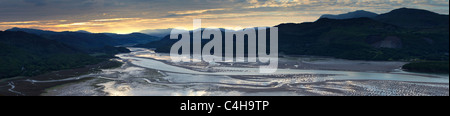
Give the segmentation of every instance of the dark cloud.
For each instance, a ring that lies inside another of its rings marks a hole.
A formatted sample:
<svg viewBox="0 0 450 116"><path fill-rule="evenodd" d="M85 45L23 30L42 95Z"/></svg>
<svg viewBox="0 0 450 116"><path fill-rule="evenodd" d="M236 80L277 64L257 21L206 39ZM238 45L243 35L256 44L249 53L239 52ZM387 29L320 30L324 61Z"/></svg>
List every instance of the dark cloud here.
<svg viewBox="0 0 450 116"><path fill-rule="evenodd" d="M34 4L32 5L38 6L42 6L46 5L46 0L23 0L24 2Z"/></svg>
<svg viewBox="0 0 450 116"><path fill-rule="evenodd" d="M185 18L202 18L220 21L239 22L244 18L252 19L247 23L263 18L269 20L265 22L284 23L282 19L290 19L289 22L300 22L306 20L297 20L297 19L306 17L311 20L314 20L322 14L335 14L348 12L356 10L363 10L372 11L378 13L384 13L396 8L406 7L426 9L443 14L449 14L449 0L0 0L0 22L40 21L59 20L66 20L62 23L69 23L87 22L98 19L129 18L149 19L148 25L153 25L158 23L151 23L152 20L163 21L167 21L166 18L170 18L175 21L184 20L188 20ZM4 29L0 26L0 30Z"/></svg>
<svg viewBox="0 0 450 116"><path fill-rule="evenodd" d="M183 11L209 9L225 8L233 10L219 11L209 11L203 13L215 13L247 11L279 11L292 12L298 9L298 12L307 11L313 11L317 9L325 10L344 9L352 10L356 8L365 9L383 9L387 8L391 9L397 7L421 7L430 10L434 10L441 13L443 8L448 10L448 0L258 0L257 4L249 3L250 0L0 0L0 14L2 17L0 21L23 20L27 20L36 19L40 20L59 19L88 18L97 18L102 17L104 18L119 17L163 18L168 17L184 16L188 14L176 15L168 13L174 11ZM279 1L290 1L294 3L287 7L283 7L284 3ZM253 5L258 7L250 9L245 9L245 7L249 7ZM141 15L143 14L152 14L150 15ZM267 3L272 3L268 5Z"/></svg>

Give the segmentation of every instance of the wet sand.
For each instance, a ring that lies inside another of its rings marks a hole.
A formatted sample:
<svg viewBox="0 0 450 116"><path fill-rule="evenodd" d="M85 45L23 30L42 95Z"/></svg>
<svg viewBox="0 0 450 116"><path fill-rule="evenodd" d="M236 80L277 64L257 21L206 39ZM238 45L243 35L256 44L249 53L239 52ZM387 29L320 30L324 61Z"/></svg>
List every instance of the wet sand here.
<svg viewBox="0 0 450 116"><path fill-rule="evenodd" d="M313 82L304 81L306 82L285 84L275 88L267 89L240 89L240 91L246 92L250 95L258 95L259 93L276 92L285 92L291 94L280 94L281 96L285 95L286 96L344 96L449 96L449 85L444 83L436 83L414 82L395 81L375 80L329 80L325 81ZM238 78L249 78L247 77L235 77ZM271 78L281 78L279 77L268 77ZM287 81L290 78L282 77L282 78L286 78ZM227 89L226 87L221 89Z"/></svg>
<svg viewBox="0 0 450 116"><path fill-rule="evenodd" d="M120 58L125 59L125 65L117 69L106 71L105 70L101 77L108 77L111 81L98 83L94 81L89 81L90 84L83 83L70 85L50 91L46 95L92 95L92 93L98 93L94 95L123 96L235 96L448 96L449 85L448 84L448 75L416 74L401 71L401 67L406 62L355 61L329 58L305 56L303 57L287 57L281 58L279 68L283 72L278 74L264 74L254 73L254 69L258 68L262 64L256 63L208 63L204 62L196 63L172 63L168 58L168 54L158 54L144 49L143 52L139 50L130 54L119 55ZM60 91L71 91L70 94ZM145 73L150 71L154 73ZM73 88L79 88L74 91Z"/></svg>
<svg viewBox="0 0 450 116"><path fill-rule="evenodd" d="M163 72L139 67L130 63L125 63L125 65L119 69L110 70L115 73L106 73L102 76L112 78L108 81L99 81L103 78L96 78L80 83L75 83L69 84L55 88L48 89L48 93L42 94L45 96L181 96L273 96L449 96L449 85L445 83L410 82L398 81L374 80L327 80L328 77L338 75L320 74L307 74L285 75L235 76L209 76L190 74L180 74L169 72Z"/></svg>
<svg viewBox="0 0 450 116"><path fill-rule="evenodd" d="M98 91L102 88L93 84L95 83L99 83L97 79L92 77L93 78L86 78L75 82L71 82L61 85L45 89L45 93L39 94L42 96L107 96L108 94L101 91Z"/></svg>
<svg viewBox="0 0 450 116"><path fill-rule="evenodd" d="M402 66L408 63L409 62L389 61L366 61L352 60L338 59L322 57L302 56L298 57L292 56L286 56L285 58L281 58L280 61L280 67L283 68L299 69L308 70L329 70L346 71L369 72L393 72L397 70L400 70Z"/></svg>
<svg viewBox="0 0 450 116"><path fill-rule="evenodd" d="M33 80L41 81L54 80L59 80L64 79L71 78L87 74L98 72L102 69L116 67L118 62L106 61L95 65L90 65L86 66L83 68L72 69L66 70L56 71L32 77L18 77L7 79L0 80L0 94L6 96L38 96L46 92L45 89L51 88L57 86L75 82L83 81L83 79L79 80L72 80L56 82L48 83L37 83L30 81Z"/></svg>
<svg viewBox="0 0 450 116"><path fill-rule="evenodd" d="M400 69L406 62L355 61L329 58L304 56L300 57L293 56L281 58L279 68L285 70L293 69L307 73L295 74L253 75L232 75L246 68L256 68L262 64L254 63L180 63L175 63L167 61L167 54L161 54L157 56L139 56L132 53L129 55L138 58L152 59L164 63L164 67L160 62L154 69L142 67L132 63L133 59L124 60L124 65L118 68L104 70L93 73L84 73L83 78L70 80L64 80L83 75L72 70L62 73L53 73L31 78L34 80L46 81L47 80L62 80L64 81L56 81L37 83L21 78L0 82L0 95L32 95L55 96L180 96L289 96L449 96L449 83L433 83L436 81L430 81L426 78L443 78L448 81L448 76L431 76L427 74L418 74L403 72ZM393 77L386 78L400 78L396 76L404 76L400 80L378 80L372 77L369 80L362 78L369 75L357 75L359 74L375 74L377 78L388 75ZM172 69L167 71L162 71L168 66L173 66L180 67L175 69L188 69L202 73L178 73ZM398 81L401 80L412 80L408 78L416 76L427 81ZM224 72L231 75L207 75L216 72ZM342 78L355 75L360 78L346 80ZM337 71L350 71L342 74L333 74ZM322 72L316 74L307 72L314 72L314 70L318 70ZM239 70L227 70L231 67L233 69L242 68ZM11 81L14 87L11 92Z"/></svg>
<svg viewBox="0 0 450 116"><path fill-rule="evenodd" d="M97 79L89 80L84 82L68 84L57 88L48 89L48 93L42 94L45 96L449 96L449 85L444 83L430 83L414 82L392 81L368 80L331 80L321 81L304 79L300 82L290 82L293 80L291 76L282 77L278 76L268 76L264 77L257 77L272 80L282 80L282 82L273 82L265 84L267 82L261 80L255 81L255 85L252 84L238 83L215 82L210 80L200 81L197 82L194 80L186 82L168 79L166 80L136 83L136 80L131 81L126 79L122 80L110 81L106 83L99 83ZM235 76L230 77L243 81L250 81L256 77ZM322 78L330 75L320 75L313 78ZM287 83L282 83L283 80L288 81ZM183 76L178 78L190 78ZM203 77L195 76L199 78Z"/></svg>
<svg viewBox="0 0 450 116"><path fill-rule="evenodd" d="M343 71L370 72L378 72L385 73L394 72L402 70L402 66L409 62L393 61L370 61L350 60L331 58L327 57L311 56L281 56L279 59L279 63L278 68L283 69L288 69L311 70L320 70ZM194 63L174 63L170 61L170 55L166 53L159 53L156 55L136 55L141 57L139 58L149 58L172 65L193 70L205 72L214 72L207 69L216 66L227 67L255 68L257 68L262 65L267 65L260 63L230 63L216 62L213 66L209 63L204 62Z"/></svg>

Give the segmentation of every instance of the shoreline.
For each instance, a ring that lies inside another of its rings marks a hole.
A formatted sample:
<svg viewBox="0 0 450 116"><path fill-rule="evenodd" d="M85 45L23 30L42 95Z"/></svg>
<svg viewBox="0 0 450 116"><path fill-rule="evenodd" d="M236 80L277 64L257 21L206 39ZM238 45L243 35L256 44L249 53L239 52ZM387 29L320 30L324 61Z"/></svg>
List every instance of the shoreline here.
<svg viewBox="0 0 450 116"><path fill-rule="evenodd" d="M361 96L365 95L376 96L398 96L407 95L404 93L390 93L390 91L408 92L415 91L415 96L448 96L448 84L444 83L420 82L394 81L380 80L328 80L324 81L289 84L280 86L268 85L254 86L254 88L243 87L239 85L235 86L233 84L217 83L209 83L207 84L220 85L225 85L216 89L212 88L205 90L191 89L193 90L187 89L194 93L199 92L205 94L194 94L194 96L204 96L217 95L226 96L229 94L220 94L223 93L231 92L229 93L237 92L242 96L252 96L256 95L261 96ZM81 82L76 82L63 85L57 88L50 88L48 93L41 94L44 96L109 96L126 96L130 95L145 96L168 96L179 95L177 94L171 94L166 92L150 94L142 93L127 94L127 89L120 89L121 84L109 86L109 89L119 89L116 93L112 94L107 91L99 91L98 89L107 87L106 86L98 87L92 86L100 84L94 79ZM161 83L160 86L171 85L184 84L182 83ZM247 78L243 76L230 76L233 78ZM73 94L81 91L89 91L82 94ZM433 92L433 94L425 93L419 93L423 91ZM368 86L372 86L376 88L366 88ZM179 92L179 88L172 91ZM277 77L269 77L273 79ZM120 92L124 92L124 94L120 94ZM233 96L236 94L230 94ZM376 90L369 90L374 89Z"/></svg>
<svg viewBox="0 0 450 116"><path fill-rule="evenodd" d="M418 82L387 80L325 80L327 81L311 82L288 84L284 84L280 86L268 85L262 85L256 88L251 88L243 87L239 85L233 87L233 84L219 83L209 83L207 84L220 85L226 85L220 87L217 89L212 88L205 90L201 90L193 89L190 91L195 93L199 91L205 94L194 94L194 96L226 95L228 94L222 94L224 89L231 93L236 92L241 93L238 95L247 96L252 96L256 95L261 96L333 96L360 96L364 95L375 96L401 96L407 94L401 93L389 93L390 90L395 91L406 92L417 91L416 96L430 96L435 95L444 96L448 96L448 83ZM123 96L131 95L146 96L168 96L179 95L177 94L169 94L166 92L151 94L141 93L127 94L126 91L130 89L123 89L121 84L123 80L119 81L109 80L111 82L115 82L116 85L106 86L98 85L105 82L98 82L97 78L90 78L92 79L80 80L77 82L68 83L54 88L45 89L49 91L40 95L44 96ZM175 82L163 83L158 84L152 80L150 84L154 84L162 86L166 86L182 84L187 84L182 82L180 83ZM239 76L231 76L229 77L244 80L250 79L253 77ZM108 91L102 91L106 88L111 89L119 89L118 93L113 94ZM267 79L281 79L278 77L272 76L268 76ZM129 64L125 67L140 67L133 64ZM365 88L368 86L372 86L376 88L376 90L367 90L372 88ZM435 94L423 93L419 93L422 91L427 91L432 92ZM125 81L124 85L129 85L130 83ZM124 94L120 94L120 92L126 92ZM159 73L168 73L163 71ZM291 79L289 78L280 78L283 79ZM174 90L175 92L179 92L178 90ZM153 69L145 69L148 70L155 70ZM371 94L364 94L369 93Z"/></svg>
<svg viewBox="0 0 450 116"><path fill-rule="evenodd" d="M0 94L6 96L39 96L47 91L46 89L72 83L77 82L84 79L79 79L63 81L48 83L39 83L31 81L31 79L34 80L44 81L51 80L66 79L84 75L92 73L96 73L102 69L116 68L119 63L123 64L117 61L109 60L110 61L105 61L98 64L92 65L88 65L82 68L70 69L50 72L45 74L40 75L31 77L14 77L9 79L1 80L0 83Z"/></svg>
<svg viewBox="0 0 450 116"><path fill-rule="evenodd" d="M98 90L103 88L91 84L96 83L97 78L92 76L84 76L88 74L97 73L101 69L115 69L121 66L110 67L108 68L108 63L114 62L112 58L110 61L103 62L99 64L87 66L83 68L57 71L42 75L26 78L22 78L18 77L14 79L0 80L0 96L40 96L65 95L76 96L73 91L88 90L96 91L86 94L81 94L79 95L98 96L104 96L109 95ZM311 70L338 71L358 72L377 73L384 73L408 75L422 75L419 73L409 74L398 69L403 65L407 62L386 61L363 61L313 57L315 58L301 57L292 57L288 58L282 58L279 63L280 69ZM149 57L137 57L139 58L152 59L169 65L196 71L205 72L215 72L219 70L211 70L210 68L220 64L220 67L227 67L236 68L240 67L245 68L258 66L261 64L255 63L233 63L235 64L220 63L210 66L210 64L205 62L199 63L175 63L165 60ZM422 84L430 84L432 85L445 86L438 89L446 89L448 92L448 83L416 82L403 81L369 80L329 80L320 82L308 83L297 83L297 86L311 85L316 86L323 85L329 83L332 85L335 83L342 83L343 86L347 82L355 82L359 83L368 82L373 82L375 86L383 86L383 81L387 84L396 85L395 83L402 83L407 85L397 85L398 86L406 86L413 85L422 86ZM128 64L132 67L146 68L133 64L126 60L124 60L120 62L122 67L127 67L123 64ZM280 90L281 92L285 92L285 85L279 88L273 88L269 89L269 92L273 90ZM286 77L290 75L278 75L284 79L295 78L293 77ZM229 76L236 78L245 78L248 76L238 75L236 76ZM14 91L20 92L19 94L9 90L11 86L15 86ZM156 69L152 69L164 74L169 72ZM280 79L274 75L267 78ZM240 91L239 85L233 88ZM39 81L51 81L46 83L39 83ZM295 65L308 64L302 67L301 67ZM329 69L322 69L319 67L325 67ZM425 86L425 88L433 88L430 86ZM448 93L439 93L444 95L448 95ZM361 67L367 67L358 70L356 70ZM53 80L64 80L62 81L52 81ZM400 88L392 87L395 89L402 89ZM83 76L82 78L76 78L80 76ZM427 78L436 78L431 76ZM287 84L290 86L295 84ZM328 88L329 90L333 90L332 88ZM76 88L78 87L85 87L83 88ZM354 70L348 70L349 68ZM362 88L361 91L365 91ZM338 90L339 88L333 89ZM39 80L35 82L34 80Z"/></svg>
<svg viewBox="0 0 450 116"><path fill-rule="evenodd" d="M372 72L387 73L398 72L398 70L405 71L401 69L405 65L409 63L404 61L375 61L353 60L341 59L328 57L318 56L301 56L289 55L285 55L280 57L278 63L279 63L278 68L283 69L315 70L336 71L368 72ZM166 53L154 53L151 55L146 55L142 56L136 55L137 58L147 58L165 63L166 64L179 67L202 71L204 67L215 67L210 65L206 62L192 63L176 63L170 62L170 55ZM243 68L254 67L258 67L266 64L260 63L235 63L217 62L214 64L220 64L220 66L232 67ZM145 48L130 48L135 50L137 50L133 52L141 51L145 51Z"/></svg>
<svg viewBox="0 0 450 116"><path fill-rule="evenodd" d="M279 57L278 66L281 69L290 69L313 70L317 70L338 71L342 71L365 72L374 72L387 73L396 72L397 70L401 70L406 72L410 72L402 69L404 65L411 63L406 61L379 61L357 60L352 60L336 58L324 56L319 56L297 55L284 55ZM183 65L176 64L171 62L167 59L158 59L151 57L137 57L140 58L148 58L165 63L169 65L192 69L197 69L188 66L191 65L195 65L202 64L199 66L204 66L205 62L197 63L180 63ZM219 62L215 62L218 64L222 64L223 66L240 67L245 68L258 66L263 63L232 63L233 65L229 65L230 63ZM155 53L165 57L170 57L169 53ZM411 73L417 73L416 71Z"/></svg>

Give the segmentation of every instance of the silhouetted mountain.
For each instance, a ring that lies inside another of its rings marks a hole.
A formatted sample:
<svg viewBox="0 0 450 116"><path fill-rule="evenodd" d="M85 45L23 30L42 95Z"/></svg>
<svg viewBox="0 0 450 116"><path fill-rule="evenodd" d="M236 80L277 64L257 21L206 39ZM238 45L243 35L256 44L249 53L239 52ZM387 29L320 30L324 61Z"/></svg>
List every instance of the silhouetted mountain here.
<svg viewBox="0 0 450 116"><path fill-rule="evenodd" d="M66 44L82 50L88 52L92 51L90 50L101 48L107 46L115 46L119 45L117 41L114 39L104 34L92 34L86 33L68 32L61 32L61 33L49 35L41 34L41 36L42 36L49 39L62 42Z"/></svg>
<svg viewBox="0 0 450 116"><path fill-rule="evenodd" d="M146 43L160 39L157 37L151 36L143 34L137 33L122 35L118 34L98 33L75 32L56 32L33 29L17 28L13 28L6 31L21 31L34 34L39 35L48 39L58 41L66 44L73 47L89 53L94 53L100 51L104 51L104 48L111 48L111 46L133 45L136 44Z"/></svg>
<svg viewBox="0 0 450 116"><path fill-rule="evenodd" d="M362 60L408 60L415 59L438 60L448 60L449 44L449 34L448 29L438 27L423 29L413 29L405 27L401 25L388 23L369 18L334 19L322 18L315 22L311 22L298 24L282 24L275 27L279 27L279 49L280 53L291 55L311 55L326 56L349 59ZM167 35L164 39L139 46L137 47L156 48L158 52L170 52L171 46L179 40L170 40ZM407 15L411 18L422 16L424 13L412 13ZM409 19L412 25L420 25L424 22L415 22L417 19ZM394 13L399 10L393 10Z"/></svg>
<svg viewBox="0 0 450 116"><path fill-rule="evenodd" d="M115 46L119 44L115 41L115 40L108 36L103 34L80 33L78 32L60 32L46 31L34 29L18 28L13 28L5 31L20 31L38 35L48 39L58 41L66 44L73 47L81 50L85 52L95 52L95 49L104 48L102 47L109 46Z"/></svg>
<svg viewBox="0 0 450 116"><path fill-rule="evenodd" d="M79 30L74 32L81 33L91 33L91 32L83 30Z"/></svg>
<svg viewBox="0 0 450 116"><path fill-rule="evenodd" d="M122 47L112 47L114 46L128 44L132 43L147 42L140 39L134 39L131 37L146 37L145 35L135 34L129 34L132 36L127 38L127 35L121 35L118 37L114 34L107 35L105 34L99 34L83 32L56 32L33 29L14 28L0 33L0 65L0 78L16 76L31 76L40 74L51 71L81 67L89 64L93 64L110 59L112 57L116 54L120 53L131 52L127 49ZM131 38L132 40L126 41Z"/></svg>
<svg viewBox="0 0 450 116"><path fill-rule="evenodd" d="M0 37L0 41L1 43L20 48L24 50L29 51L35 54L51 54L70 53L82 53L76 49L57 41L49 40L39 36L33 34L29 34L24 32L16 32L6 31L4 32L0 32L1 33Z"/></svg>
<svg viewBox="0 0 450 116"><path fill-rule="evenodd" d="M20 28L14 27L14 28L6 30L7 31L21 31L26 32L32 34L40 35L44 34L47 35L58 34L58 32L48 31L36 29Z"/></svg>
<svg viewBox="0 0 450 116"><path fill-rule="evenodd" d="M143 30L139 32L143 33L153 36L160 37L164 37L170 34L173 29L174 28L171 28L167 29L153 29Z"/></svg>
<svg viewBox="0 0 450 116"><path fill-rule="evenodd" d="M373 18L379 15L375 13L362 10L357 10L359 11L350 12L345 14L333 15L329 14L323 15L319 18L339 19L344 19L361 18Z"/></svg>
<svg viewBox="0 0 450 116"><path fill-rule="evenodd" d="M140 33L122 34L118 34L104 33L108 36L112 37L117 42L121 45L131 45L147 43L160 40L162 38L158 37L152 36L146 34Z"/></svg>
<svg viewBox="0 0 450 116"><path fill-rule="evenodd" d="M158 41L151 42L144 44L140 44L133 46L136 47L151 48L160 48L158 49L162 50L162 47L166 47L164 48L171 46L179 40L174 40L170 39L170 36L169 35L167 36L162 39ZM170 51L157 51L160 52L168 52Z"/></svg>
<svg viewBox="0 0 450 116"><path fill-rule="evenodd" d="M178 39L179 40L171 39L170 40L170 35L168 35L161 40L159 41L152 42L145 44L136 45L135 47L152 48L157 48L156 51L156 52L163 53L169 53L173 44L179 41L180 38L181 40L180 35ZM203 27L202 29L198 29L191 31L189 31L191 40L190 47L191 45L191 53L193 53L193 47L194 45L192 41L193 41L193 33L201 31L202 33L205 29ZM223 39L222 40L222 49L225 50L225 33L228 31L232 32L235 30L229 30L221 28L220 31ZM211 39L202 39L201 41L201 45L202 47L206 45L206 43L207 43L214 39L216 37L211 36ZM248 43L248 38L246 37L244 37L244 43ZM213 55L216 51L213 50L210 51ZM222 51L223 54L221 55L225 55L225 51ZM244 54L248 54L248 51L245 51ZM244 45L244 47L247 47L249 45ZM179 52L181 53L181 49ZM257 30L257 28L254 29ZM200 36L203 37L203 36L204 35ZM234 39L236 39L235 37ZM258 52L257 50L256 52Z"/></svg>
<svg viewBox="0 0 450 116"><path fill-rule="evenodd" d="M388 13L382 14L374 18L376 20L387 23L403 27L410 28L448 28L449 24L449 16L447 15L443 15L429 11L425 10L418 9L402 8L401 9L397 9L392 11Z"/></svg>
<svg viewBox="0 0 450 116"><path fill-rule="evenodd" d="M179 40L176 40L170 39L170 35L168 35L161 39L161 40L148 43L144 44L139 44L133 47L153 48L159 48L155 51L160 52L170 52L170 49L172 45L178 41ZM203 32L205 28L201 28L203 29L198 29L190 31L189 31L191 40L191 42L193 38L192 33L194 32L201 31ZM225 38L225 33L226 29L222 28L218 29L222 32L222 38ZM208 42L212 40L202 40L202 45L206 44ZM232 31L231 29L230 31Z"/></svg>
<svg viewBox="0 0 450 116"><path fill-rule="evenodd" d="M285 24L279 25L280 52L293 55L311 55L328 56L347 59L368 60L405 60L414 59L445 60L449 58L446 55L449 47L448 42L448 32L434 31L415 31L393 25L380 22L367 18L358 18L356 19L337 20L329 19L321 19L313 23L291 24Z"/></svg>
<svg viewBox="0 0 450 116"><path fill-rule="evenodd" d="M161 40L148 43L135 45L134 47L152 48L159 48L158 51L159 52L170 52L170 48L173 44L177 42L179 40L176 40L170 39L170 32L169 30L169 35L167 35L161 39ZM192 34L193 32L194 31L189 31L191 36L191 40L193 38ZM195 30L198 31L198 30L199 29ZM202 30L204 30L203 28Z"/></svg>
<svg viewBox="0 0 450 116"><path fill-rule="evenodd" d="M0 31L0 78L10 77L22 75L23 76L30 76L44 73L50 71L72 68L83 66L88 64L92 64L96 63L100 61L98 58L92 57L77 49L69 46L57 41L47 39L36 35L23 32L19 32L7 31L4 32Z"/></svg>

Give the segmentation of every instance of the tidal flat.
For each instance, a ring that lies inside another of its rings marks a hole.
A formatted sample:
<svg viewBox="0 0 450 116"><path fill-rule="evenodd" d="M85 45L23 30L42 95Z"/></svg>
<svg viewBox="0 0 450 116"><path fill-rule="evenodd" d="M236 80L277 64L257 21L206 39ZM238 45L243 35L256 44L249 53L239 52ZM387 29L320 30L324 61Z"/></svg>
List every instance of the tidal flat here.
<svg viewBox="0 0 450 116"><path fill-rule="evenodd" d="M124 63L121 67L112 69L104 69L99 72L81 76L76 79L91 77L88 81L68 84L55 88L47 89L43 96L449 96L449 76L432 74L403 72L400 67L406 63L404 62L356 61L328 58L300 56L296 56L281 58L280 63L280 67L276 73L272 74L260 74L257 67L261 64L251 63L244 63L236 64L216 62L188 63L171 63L168 54L160 54L148 49L136 48L128 48L134 52L126 54L118 54L119 59L116 59Z"/></svg>

